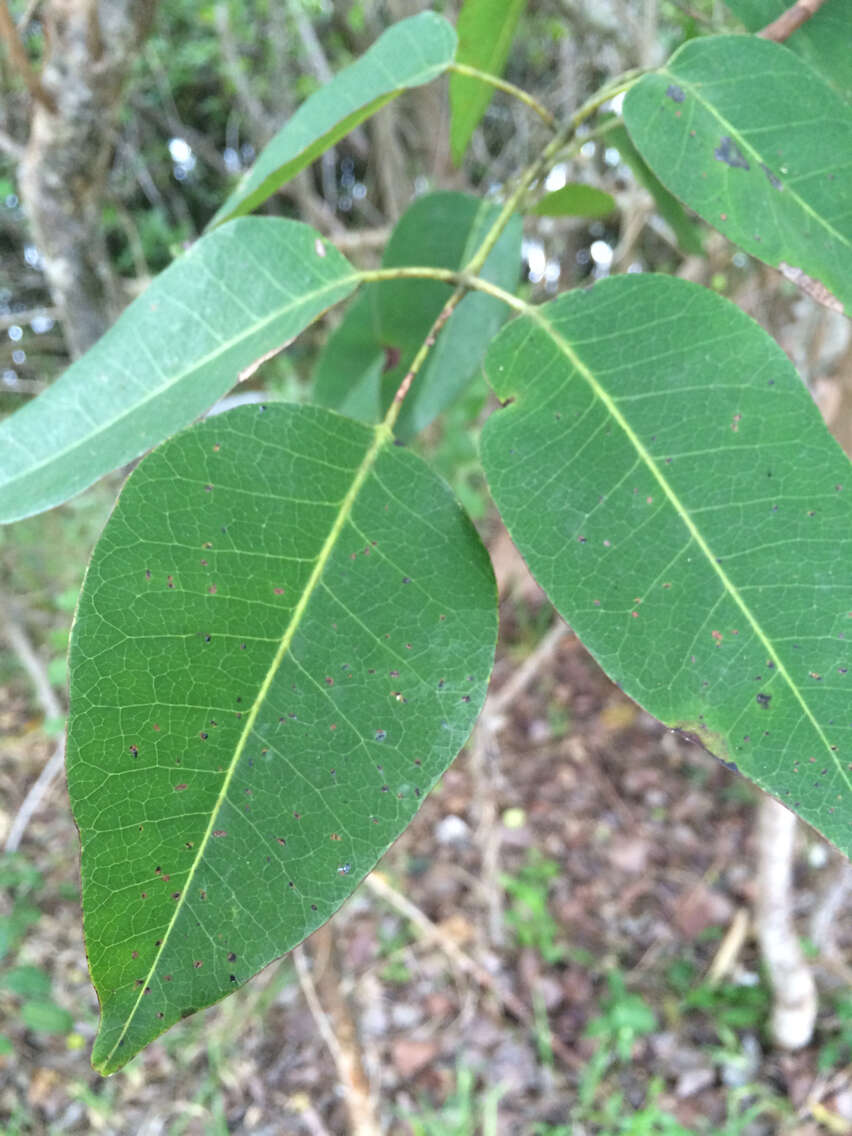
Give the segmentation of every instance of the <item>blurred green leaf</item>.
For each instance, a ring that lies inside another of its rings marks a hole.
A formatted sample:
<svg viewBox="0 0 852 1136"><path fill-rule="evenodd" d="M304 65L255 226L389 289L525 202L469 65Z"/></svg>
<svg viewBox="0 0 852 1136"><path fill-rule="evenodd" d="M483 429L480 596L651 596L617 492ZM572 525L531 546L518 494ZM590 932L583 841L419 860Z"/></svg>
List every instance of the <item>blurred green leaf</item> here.
<svg viewBox="0 0 852 1136"><path fill-rule="evenodd" d="M74 1023L72 1015L66 1010L51 1002L41 1001L31 1001L23 1004L20 1011L22 1019L27 1028L39 1033L60 1034L69 1033L73 1028Z"/></svg>
<svg viewBox="0 0 852 1136"><path fill-rule="evenodd" d="M49 994L51 982L49 975L39 968L28 965L20 965L0 974L0 987L20 996L35 997Z"/></svg>
<svg viewBox="0 0 852 1136"><path fill-rule="evenodd" d="M442 16L427 10L387 28L370 49L307 99L268 144L256 162L212 219L208 229L229 219L252 211L307 165L404 90L430 82L443 72L454 57L457 43L455 30Z"/></svg>
<svg viewBox="0 0 852 1136"><path fill-rule="evenodd" d="M519 19L526 6L526 0L464 0L457 21L458 45L456 61L498 77L502 76ZM483 116L494 94L494 87L474 77L453 73L450 78L450 105L451 111L450 140L453 163L458 166L461 162L473 132Z"/></svg>
<svg viewBox="0 0 852 1136"><path fill-rule="evenodd" d="M552 216L577 216L597 218L608 216L616 209L616 202L611 195L595 187L573 182L547 194L538 201L528 212L533 215Z"/></svg>

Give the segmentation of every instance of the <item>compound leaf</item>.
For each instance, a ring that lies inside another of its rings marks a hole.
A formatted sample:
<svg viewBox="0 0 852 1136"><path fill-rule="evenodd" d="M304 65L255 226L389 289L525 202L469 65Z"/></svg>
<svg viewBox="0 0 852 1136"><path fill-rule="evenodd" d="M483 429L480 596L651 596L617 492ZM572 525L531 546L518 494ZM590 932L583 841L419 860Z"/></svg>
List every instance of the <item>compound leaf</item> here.
<svg viewBox="0 0 852 1136"><path fill-rule="evenodd" d="M90 563L72 635L68 780L72 805L81 834L84 919L90 968L103 1014L92 1064L111 1073L178 1019L221 999L328 919L400 834L467 737L484 700L496 640L496 590L488 556L472 525L444 483L415 454L394 445L389 429L364 426L320 408L281 405L244 407L193 426L155 449L129 477Z"/></svg>
<svg viewBox="0 0 852 1136"><path fill-rule="evenodd" d="M656 718L697 740L789 806L849 855L852 850L852 581L852 471L782 349L738 308L708 290L675 278L621 276L531 310L500 332L486 356L486 372L499 398L509 402L485 423L480 450L492 494L513 539L551 599L611 677Z"/></svg>
<svg viewBox="0 0 852 1136"><path fill-rule="evenodd" d="M201 415L237 381L239 373L292 339L331 305L349 295L358 284L358 276L343 256L309 227L297 222L264 218L245 218L199 240L187 253L167 268L86 354L74 363L46 392L0 423L0 522L8 522L37 513L70 498L109 471L133 459Z"/></svg>
<svg viewBox="0 0 852 1136"><path fill-rule="evenodd" d="M624 104L624 119L635 145L661 181L692 209L744 250L773 266L823 304L848 313L852 303L852 110L825 81L785 46L750 36L722 36L690 41L677 51L665 67L642 77L629 91Z"/></svg>

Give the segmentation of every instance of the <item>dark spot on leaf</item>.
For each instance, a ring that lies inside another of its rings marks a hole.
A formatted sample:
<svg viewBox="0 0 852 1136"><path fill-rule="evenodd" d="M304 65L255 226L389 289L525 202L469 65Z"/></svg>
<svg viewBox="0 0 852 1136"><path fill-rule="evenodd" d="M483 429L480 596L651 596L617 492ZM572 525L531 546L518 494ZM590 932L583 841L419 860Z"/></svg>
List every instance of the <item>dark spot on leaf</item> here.
<svg viewBox="0 0 852 1136"><path fill-rule="evenodd" d="M670 84L665 92L667 96L677 103L683 103L685 100L685 94L682 88L674 84Z"/></svg>
<svg viewBox="0 0 852 1136"><path fill-rule="evenodd" d="M379 729L375 731L375 739L380 742L386 740L387 735L385 729Z"/></svg>
<svg viewBox="0 0 852 1136"><path fill-rule="evenodd" d="M760 164L764 172L772 187L777 190L783 189L782 181L774 174L766 164L761 162Z"/></svg>
<svg viewBox="0 0 852 1136"><path fill-rule="evenodd" d="M135 744L129 746L129 751L135 758L138 754L138 748Z"/></svg>
<svg viewBox="0 0 852 1136"><path fill-rule="evenodd" d="M229 962L230 961L235 961L237 957L235 953L233 952L229 952L227 957Z"/></svg>
<svg viewBox="0 0 852 1136"><path fill-rule="evenodd" d="M213 837L218 838L227 837L227 830L217 829L212 832Z"/></svg>
<svg viewBox="0 0 852 1136"><path fill-rule="evenodd" d="M718 147L714 151L714 157L718 160L723 162L733 168L741 168L746 170L750 170L750 164L737 145L730 136L723 136Z"/></svg>
<svg viewBox="0 0 852 1136"><path fill-rule="evenodd" d="M759 705L765 708L769 706L771 699L771 695L761 692L756 695L756 700Z"/></svg>
<svg viewBox="0 0 852 1136"><path fill-rule="evenodd" d="M183 791L187 789L187 783L181 783L174 786L174 791Z"/></svg>

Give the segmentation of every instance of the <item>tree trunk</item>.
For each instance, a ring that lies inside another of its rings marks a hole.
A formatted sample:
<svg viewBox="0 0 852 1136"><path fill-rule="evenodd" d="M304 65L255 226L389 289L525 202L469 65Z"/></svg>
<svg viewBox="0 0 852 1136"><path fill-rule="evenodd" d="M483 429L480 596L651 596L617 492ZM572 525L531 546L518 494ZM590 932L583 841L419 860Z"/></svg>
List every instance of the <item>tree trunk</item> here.
<svg viewBox="0 0 852 1136"><path fill-rule="evenodd" d="M19 187L35 241L43 257L48 285L61 316L71 356L81 355L105 331L123 305L114 293L103 237L101 206L112 154L122 88L130 64L150 28L157 0L50 0L44 5L45 63L40 81L55 110L34 100L28 145L19 169Z"/></svg>

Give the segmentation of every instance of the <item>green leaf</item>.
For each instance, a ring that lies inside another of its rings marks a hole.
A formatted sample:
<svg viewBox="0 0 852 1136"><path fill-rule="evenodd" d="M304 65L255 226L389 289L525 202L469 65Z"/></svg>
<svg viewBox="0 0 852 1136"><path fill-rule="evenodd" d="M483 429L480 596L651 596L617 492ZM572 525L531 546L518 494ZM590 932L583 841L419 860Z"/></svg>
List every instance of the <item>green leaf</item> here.
<svg viewBox="0 0 852 1136"><path fill-rule="evenodd" d="M496 592L490 562L474 528L447 488L416 455L395 445L387 427L371 428L314 407L247 406L196 425L160 446L130 476L91 560L72 636L68 778L71 801L81 834L84 921L90 969L103 1012L92 1064L110 1073L179 1018L224 997L327 920L397 838L466 739L484 700L496 639Z"/></svg>
<svg viewBox="0 0 852 1136"><path fill-rule="evenodd" d="M309 227L293 221L251 217L203 238L152 282L151 286L127 308L113 327L46 392L0 423L0 522L10 522L51 507L71 497L114 468L133 459L209 409L255 361L286 344L330 306L352 292L359 278L346 259Z"/></svg>
<svg viewBox="0 0 852 1136"><path fill-rule="evenodd" d="M51 983L49 975L39 968L28 965L22 965L13 968L0 975L0 988L7 990L18 995L29 997L36 997L49 994Z"/></svg>
<svg viewBox="0 0 852 1136"><path fill-rule="evenodd" d="M505 408L493 414L483 429L481 448L488 483L512 538L550 598L611 677L656 718L700 743L793 809L848 855L852 852L852 726L848 709L852 679L852 610L849 565L852 560L852 479L849 462L835 443L785 353L739 309L714 293L676 278L621 276L532 309L501 332L487 354L486 372Z"/></svg>
<svg viewBox="0 0 852 1136"><path fill-rule="evenodd" d="M688 254L698 256L705 255L699 226L689 218L679 200L666 189L635 148L624 126L619 123L607 129L607 144L617 149L623 161L632 172L637 182L649 192L654 200L658 214L671 228L681 249Z"/></svg>
<svg viewBox="0 0 852 1136"><path fill-rule="evenodd" d="M542 197L528 212L533 215L556 216L606 217L616 209L616 202L611 195L597 188L579 183L570 183Z"/></svg>
<svg viewBox="0 0 852 1136"><path fill-rule="evenodd" d="M316 396L323 404L361 414L380 415L388 407L413 358L453 290L453 286L425 278L371 283L351 308L321 356L316 373ZM405 440L423 429L457 397L477 372L485 349L509 312L501 301L481 293L466 295L442 332L405 401L395 431ZM464 266L479 246L500 211L497 206L458 192L437 192L416 199L396 225L383 255L382 268L418 265L458 270ZM501 235L480 275L510 292L517 286L520 267L522 220L516 215Z"/></svg>
<svg viewBox="0 0 852 1136"><path fill-rule="evenodd" d="M251 211L343 137L406 89L426 84L442 74L453 59L457 43L455 31L445 19L434 12L427 11L401 21L387 29L367 52L307 99L268 144L254 165L212 219L208 228Z"/></svg>
<svg viewBox="0 0 852 1136"><path fill-rule="evenodd" d="M62 1034L69 1033L73 1028L74 1023L72 1015L65 1009L51 1002L43 1001L25 1002L21 1009L21 1017L27 1028L39 1033Z"/></svg>
<svg viewBox="0 0 852 1136"><path fill-rule="evenodd" d="M526 6L526 0L464 0L457 22L459 42L456 58L458 62L498 77L502 75L519 19ZM451 114L450 139L453 162L459 166L474 130L484 115L494 93L494 87L476 78L453 73L449 83Z"/></svg>
<svg viewBox="0 0 852 1136"><path fill-rule="evenodd" d="M381 345L381 332L377 324L376 302L378 286L367 285L349 305L341 323L328 338L320 354L313 376L313 399L317 404L369 423L377 423L381 417L380 395L382 371L386 360L385 352Z"/></svg>
<svg viewBox="0 0 852 1136"><path fill-rule="evenodd" d="M826 3L785 41L786 46L822 75L848 101L852 100L852 53L849 36L851 12L848 3L834 1ZM756 32L771 23L789 7L788 0L726 0L726 5L745 25L749 31Z"/></svg>
<svg viewBox="0 0 852 1136"><path fill-rule="evenodd" d="M743 249L776 268L816 299L839 311L848 310L852 301L852 111L832 89L792 52L778 44L748 36L724 36L689 41L657 72L643 76L627 93L623 116L634 143L657 175L678 197Z"/></svg>

